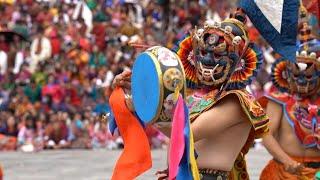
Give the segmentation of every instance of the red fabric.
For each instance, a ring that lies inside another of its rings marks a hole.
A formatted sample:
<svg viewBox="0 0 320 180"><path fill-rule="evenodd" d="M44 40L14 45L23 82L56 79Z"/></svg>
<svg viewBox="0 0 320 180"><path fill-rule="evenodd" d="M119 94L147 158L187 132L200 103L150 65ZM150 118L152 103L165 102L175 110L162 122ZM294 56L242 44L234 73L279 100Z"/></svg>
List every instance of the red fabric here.
<svg viewBox="0 0 320 180"><path fill-rule="evenodd" d="M251 28L248 30L250 41L255 42L257 41L260 35L256 28L252 28L254 27Z"/></svg>
<svg viewBox="0 0 320 180"><path fill-rule="evenodd" d="M79 43L80 47L88 52L92 51L91 50L91 45L88 39L84 38L80 38Z"/></svg>
<svg viewBox="0 0 320 180"><path fill-rule="evenodd" d="M0 147L0 151L9 151L16 150L17 140L17 138L13 136L7 136L3 134L0 134L0 141L4 140L5 138L6 143L1 145Z"/></svg>
<svg viewBox="0 0 320 180"><path fill-rule="evenodd" d="M27 70L23 70L17 75L16 76L16 80L25 81L29 79L31 79L29 78L33 75Z"/></svg>
<svg viewBox="0 0 320 180"><path fill-rule="evenodd" d="M117 162L112 175L112 180L130 180L134 179L141 174L147 170L151 168L152 164L150 148L148 140L143 128L138 120L130 111L127 107L125 101L124 91L120 88L116 88L111 95L109 103L112 109L120 133L123 139L124 143L124 149L120 157Z"/></svg>
<svg viewBox="0 0 320 180"><path fill-rule="evenodd" d="M145 133L146 133L148 137L156 137L158 134L159 133L157 129L150 125L149 124L146 128Z"/></svg>
<svg viewBox="0 0 320 180"><path fill-rule="evenodd" d="M23 3L30 6L33 4L33 0L18 0L19 3Z"/></svg>
<svg viewBox="0 0 320 180"><path fill-rule="evenodd" d="M95 36L96 44L98 46L100 51L104 50L104 49L106 46L105 40L106 34L105 28L103 24L99 24L95 25L92 32Z"/></svg>
<svg viewBox="0 0 320 180"><path fill-rule="evenodd" d="M320 18L320 0L303 0L303 4L304 4L308 12L312 13L317 16L318 22Z"/></svg>
<svg viewBox="0 0 320 180"><path fill-rule="evenodd" d="M184 21L186 18L186 13L183 9L179 9L177 14L178 14L179 19L182 21Z"/></svg>
<svg viewBox="0 0 320 180"><path fill-rule="evenodd" d="M8 43L6 42L0 42L0 50L2 50L6 52L9 52L10 48Z"/></svg>
<svg viewBox="0 0 320 180"><path fill-rule="evenodd" d="M1 165L0 168L0 180L3 180L3 171Z"/></svg>
<svg viewBox="0 0 320 180"><path fill-rule="evenodd" d="M36 19L39 24L43 24L45 22L49 22L47 23L52 22L52 18L53 18L51 14L49 13L40 12L36 18Z"/></svg>
<svg viewBox="0 0 320 180"><path fill-rule="evenodd" d="M68 134L68 128L64 121L63 123L62 121L60 122L59 123L59 127L61 127L57 130L53 128L53 124L49 124L46 128L46 133L45 133L49 138L49 139L54 141L57 145L62 140L67 140Z"/></svg>
<svg viewBox="0 0 320 180"><path fill-rule="evenodd" d="M159 133L157 129L150 125L149 125L145 128L145 132L148 138L150 146L152 146L152 139L158 136Z"/></svg>
<svg viewBox="0 0 320 180"><path fill-rule="evenodd" d="M52 38L51 41L52 51L52 55L58 55L60 53L61 47L61 43L59 38Z"/></svg>
<svg viewBox="0 0 320 180"><path fill-rule="evenodd" d="M70 24L67 29L67 33L70 37L71 35L71 37L74 42L77 37L77 35L78 33L76 28Z"/></svg>
<svg viewBox="0 0 320 180"><path fill-rule="evenodd" d="M47 85L42 88L42 96L44 96L48 95L52 97L53 102L58 103L60 103L62 100L64 96L64 94L62 90L61 86L57 85Z"/></svg>
<svg viewBox="0 0 320 180"><path fill-rule="evenodd" d="M76 89L72 88L68 89L67 89L65 93L68 97L70 97L71 104L77 106L81 105L81 101L80 97L79 97Z"/></svg>

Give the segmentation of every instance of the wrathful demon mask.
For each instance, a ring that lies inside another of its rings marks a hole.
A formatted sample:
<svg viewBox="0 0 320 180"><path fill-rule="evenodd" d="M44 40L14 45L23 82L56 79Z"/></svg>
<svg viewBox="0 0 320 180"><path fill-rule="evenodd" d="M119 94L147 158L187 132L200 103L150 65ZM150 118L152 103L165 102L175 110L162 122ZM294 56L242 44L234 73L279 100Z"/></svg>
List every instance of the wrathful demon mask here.
<svg viewBox="0 0 320 180"><path fill-rule="evenodd" d="M177 52L184 66L187 79L187 85L190 87L206 86L210 88L219 88L224 87L227 89L241 89L248 85L256 74L258 66L261 64L262 58L261 52L251 43L250 44L245 25L244 26L246 18L244 13L239 9L227 19L221 22L209 21L205 21L203 28L195 28L192 33L180 42Z"/></svg>
<svg viewBox="0 0 320 180"><path fill-rule="evenodd" d="M314 95L318 93L320 89L320 62L319 49L317 50L320 46L320 42L316 40L311 40L313 41L306 42L300 45L300 51L297 52L297 57L295 63L288 61L282 58L278 60L273 64L272 71L272 79L274 84L277 88L283 92L287 92L301 96L309 96ZM309 48L311 46L314 48Z"/></svg>
<svg viewBox="0 0 320 180"><path fill-rule="evenodd" d="M310 96L314 95L318 93L320 89L320 41L312 37L311 33L310 28L305 22L300 30L300 36L301 44L299 45L296 57L296 63L290 62L282 58L278 59L273 65L272 70L272 80L274 84L279 90L283 92L287 92L298 95L303 97ZM301 36L302 32L304 36ZM305 33L308 32L308 34Z"/></svg>

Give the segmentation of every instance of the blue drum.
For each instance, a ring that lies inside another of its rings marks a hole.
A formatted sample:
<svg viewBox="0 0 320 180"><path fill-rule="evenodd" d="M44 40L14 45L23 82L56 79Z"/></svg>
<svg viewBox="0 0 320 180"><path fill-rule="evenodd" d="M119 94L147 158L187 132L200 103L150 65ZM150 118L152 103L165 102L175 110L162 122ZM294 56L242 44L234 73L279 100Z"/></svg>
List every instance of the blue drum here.
<svg viewBox="0 0 320 180"><path fill-rule="evenodd" d="M178 56L170 50L164 47L159 46L155 46L148 49L139 55L135 61L133 66L131 79L132 83L131 88L133 104L135 110L140 119L145 123L149 123L170 122L172 117L175 104L174 99L174 92L178 91L184 98L185 94L185 73L181 62Z"/></svg>

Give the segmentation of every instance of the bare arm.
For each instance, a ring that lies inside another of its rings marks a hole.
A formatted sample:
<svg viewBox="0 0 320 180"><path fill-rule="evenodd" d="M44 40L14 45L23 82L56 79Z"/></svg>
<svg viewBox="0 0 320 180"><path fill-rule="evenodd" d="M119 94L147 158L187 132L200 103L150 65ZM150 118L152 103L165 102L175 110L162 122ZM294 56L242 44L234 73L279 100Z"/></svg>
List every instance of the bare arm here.
<svg viewBox="0 0 320 180"><path fill-rule="evenodd" d="M224 98L216 105L212 109L201 114L191 125L192 130L195 142L196 142L207 137L214 136L220 133L226 129L233 126L244 122L245 116L238 99L235 95L229 95Z"/></svg>
<svg viewBox="0 0 320 180"><path fill-rule="evenodd" d="M277 137L278 130L279 130L282 117L282 107L274 102L270 101L269 102L266 111L269 117L270 121L269 127L270 131L269 133L265 135L263 139L263 143L270 154L277 160L285 165L286 170L292 173L296 172L297 169L300 168L300 165L289 157L289 156L282 148L275 138L276 135Z"/></svg>

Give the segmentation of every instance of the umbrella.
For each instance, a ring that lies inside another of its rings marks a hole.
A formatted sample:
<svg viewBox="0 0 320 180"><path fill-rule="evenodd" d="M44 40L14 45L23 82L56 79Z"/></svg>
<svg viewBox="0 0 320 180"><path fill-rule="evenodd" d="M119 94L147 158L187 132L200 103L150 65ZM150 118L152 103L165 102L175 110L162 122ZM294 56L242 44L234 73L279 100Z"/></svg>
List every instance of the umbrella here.
<svg viewBox="0 0 320 180"><path fill-rule="evenodd" d="M14 38L14 36L17 36L21 39L19 40L28 41L24 36L14 31L6 30L2 31L0 31L0 36L4 35L6 42L13 42Z"/></svg>

